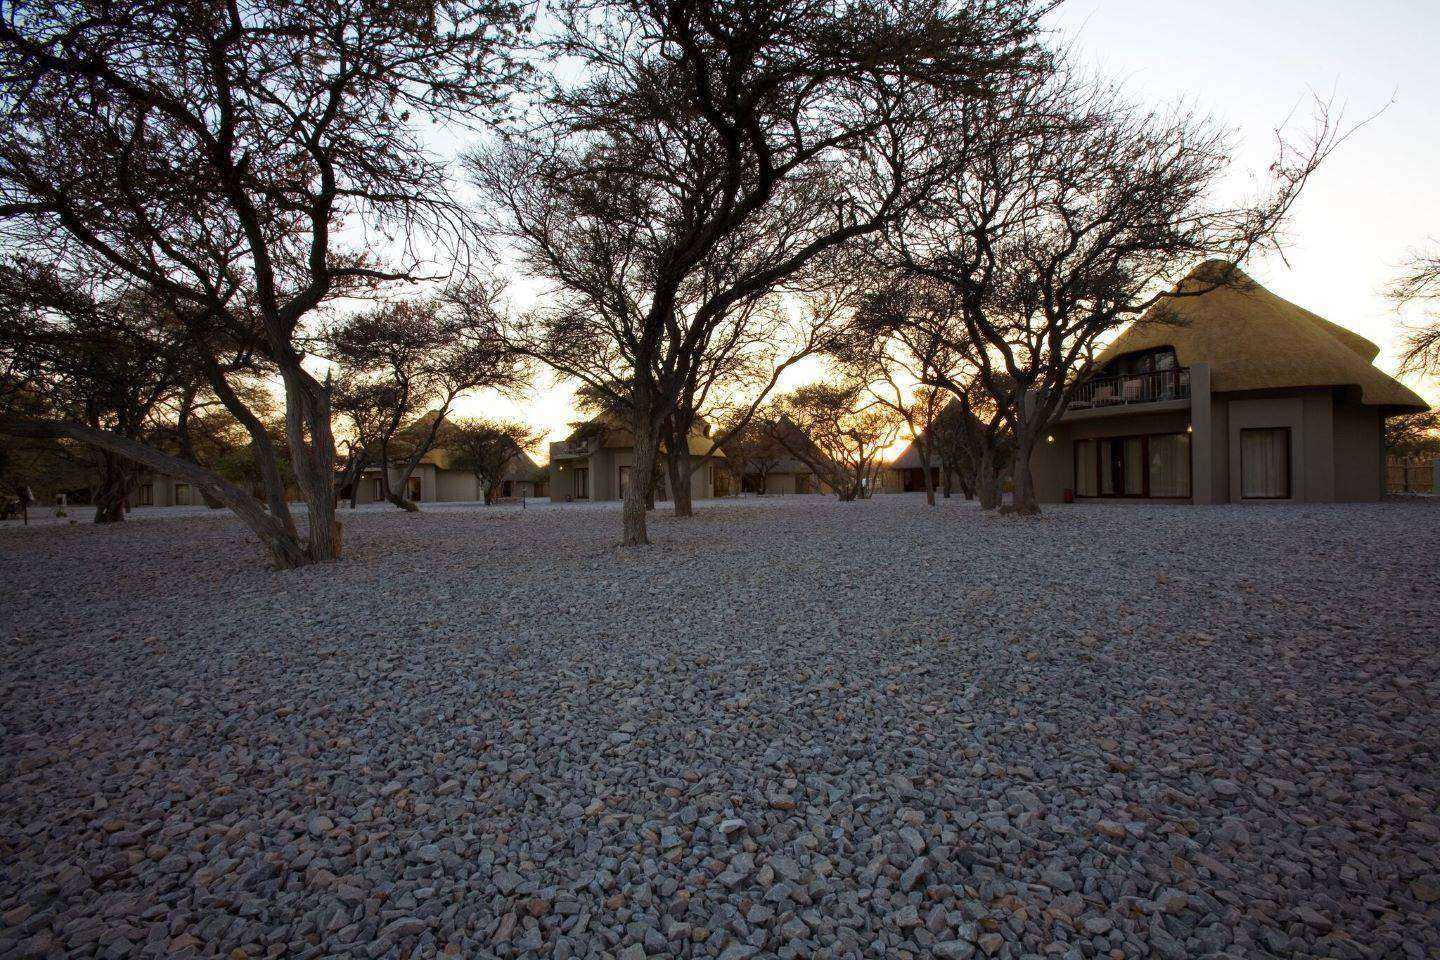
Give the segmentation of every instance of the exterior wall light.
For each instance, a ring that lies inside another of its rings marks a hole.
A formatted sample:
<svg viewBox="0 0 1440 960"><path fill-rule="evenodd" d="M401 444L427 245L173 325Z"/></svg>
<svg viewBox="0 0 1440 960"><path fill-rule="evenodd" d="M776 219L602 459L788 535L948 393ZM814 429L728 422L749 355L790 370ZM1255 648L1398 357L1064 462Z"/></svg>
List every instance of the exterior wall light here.
<svg viewBox="0 0 1440 960"><path fill-rule="evenodd" d="M1187 427L1187 433L1193 434L1194 431L1193 424L1189 424Z"/></svg>
<svg viewBox="0 0 1440 960"><path fill-rule="evenodd" d="M1053 435L1047 435L1046 440L1047 443L1054 443L1055 439Z"/></svg>

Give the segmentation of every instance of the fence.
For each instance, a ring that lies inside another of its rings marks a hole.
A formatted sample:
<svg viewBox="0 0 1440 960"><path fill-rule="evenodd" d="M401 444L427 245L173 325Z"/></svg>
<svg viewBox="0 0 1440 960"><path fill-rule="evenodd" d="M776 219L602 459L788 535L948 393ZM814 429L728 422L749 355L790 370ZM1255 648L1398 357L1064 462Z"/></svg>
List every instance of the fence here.
<svg viewBox="0 0 1440 960"><path fill-rule="evenodd" d="M1387 492L1392 494L1405 493L1440 493L1435 487L1437 472L1440 462L1433 458L1428 459L1391 457L1387 459Z"/></svg>

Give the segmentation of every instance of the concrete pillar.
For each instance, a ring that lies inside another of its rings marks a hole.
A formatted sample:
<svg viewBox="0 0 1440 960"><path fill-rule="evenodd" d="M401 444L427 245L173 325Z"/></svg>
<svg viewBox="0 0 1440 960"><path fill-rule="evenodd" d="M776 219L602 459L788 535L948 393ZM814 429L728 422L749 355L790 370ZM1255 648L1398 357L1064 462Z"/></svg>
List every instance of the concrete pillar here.
<svg viewBox="0 0 1440 960"><path fill-rule="evenodd" d="M1222 503L1224 498L1216 496L1214 463L1215 445L1211 388L1210 364L1201 362L1190 365L1191 422L1192 492L1193 502L1199 504Z"/></svg>

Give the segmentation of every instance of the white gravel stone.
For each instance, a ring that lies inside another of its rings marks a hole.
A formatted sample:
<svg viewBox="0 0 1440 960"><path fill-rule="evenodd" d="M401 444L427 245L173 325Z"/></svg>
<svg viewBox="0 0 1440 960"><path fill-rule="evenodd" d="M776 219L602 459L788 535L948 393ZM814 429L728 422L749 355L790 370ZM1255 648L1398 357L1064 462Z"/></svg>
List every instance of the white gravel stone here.
<svg viewBox="0 0 1440 960"><path fill-rule="evenodd" d="M809 496L706 503L689 522L655 514L651 549L617 550L614 506L345 511L347 560L286 575L264 570L243 530L222 515L146 515L115 528L53 523L0 529L0 956L153 957L794 957L1264 956L1421 958L1440 954L1440 588L1440 501L1194 508L1132 504L1051 506L1040 520L982 516L971 504L895 496L849 505Z"/></svg>

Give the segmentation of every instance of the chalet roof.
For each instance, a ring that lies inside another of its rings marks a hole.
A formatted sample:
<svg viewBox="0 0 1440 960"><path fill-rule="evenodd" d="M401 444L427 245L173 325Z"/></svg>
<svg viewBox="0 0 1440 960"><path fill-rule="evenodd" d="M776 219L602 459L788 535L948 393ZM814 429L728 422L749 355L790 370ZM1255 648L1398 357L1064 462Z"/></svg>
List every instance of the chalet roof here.
<svg viewBox="0 0 1440 960"><path fill-rule="evenodd" d="M1164 346L1173 347L1181 366L1201 362L1210 364L1212 390L1218 392L1307 387L1358 387L1363 404L1397 409L1424 410L1429 408L1419 396L1372 364L1380 349L1366 338L1279 297L1236 269L1229 283L1204 293L1167 298L1132 324L1097 357L1101 365L1132 352ZM1215 281L1227 265L1220 261L1209 261L1196 268L1178 286L1177 291L1195 290Z"/></svg>
<svg viewBox="0 0 1440 960"><path fill-rule="evenodd" d="M442 423L436 438L436 444L421 457L420 463L433 465L440 470L455 469L453 452L445 447L446 430L452 423L446 418ZM503 478L507 480L533 480L541 469L523 449L510 463ZM431 410L396 432L399 439L415 442L423 439L423 434L438 415L438 411Z"/></svg>
<svg viewBox="0 0 1440 960"><path fill-rule="evenodd" d="M601 440L600 445L606 448L628 448L634 446L633 433L620 419L608 414L603 414L592 419L571 424L573 430L566 442L573 443L583 435L599 431ZM688 452L694 456L704 456L714 448L712 456L717 459L725 459L725 454L701 428L691 430L687 440ZM659 448L662 452L666 449L663 440Z"/></svg>
<svg viewBox="0 0 1440 960"><path fill-rule="evenodd" d="M900 454L896 456L889 466L894 469L922 469L919 453L913 439ZM939 464L931 464L934 466Z"/></svg>
<svg viewBox="0 0 1440 960"><path fill-rule="evenodd" d="M512 481L534 481L541 469L526 451L521 450L511 460L508 464L502 479Z"/></svg>

